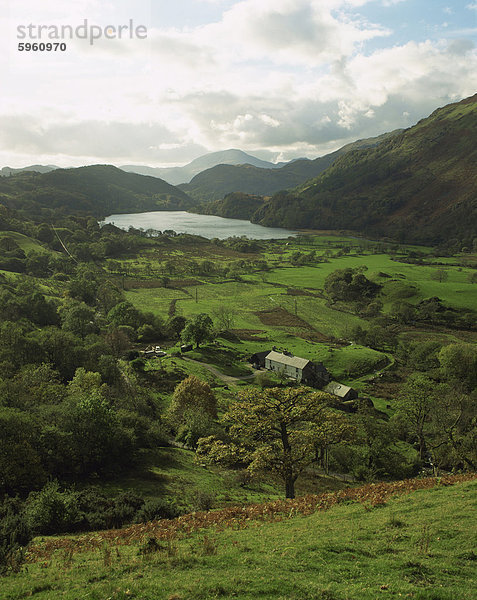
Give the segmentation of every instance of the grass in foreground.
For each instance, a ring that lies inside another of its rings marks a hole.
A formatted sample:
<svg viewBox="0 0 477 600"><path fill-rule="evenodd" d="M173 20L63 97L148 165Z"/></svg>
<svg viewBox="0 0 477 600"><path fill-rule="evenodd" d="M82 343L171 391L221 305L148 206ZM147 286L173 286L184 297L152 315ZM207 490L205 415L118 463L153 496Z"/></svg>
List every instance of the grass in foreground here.
<svg viewBox="0 0 477 600"><path fill-rule="evenodd" d="M270 505L262 506L260 519L237 511L226 522L211 528L215 513L190 515L184 518L181 531L174 535L157 535L151 526L137 526L134 536L129 530L84 536L82 552L63 539L49 540L50 545L57 548L53 555L40 552L46 546L37 542L38 560L21 573L4 578L1 582L3 599L12 600L33 596L39 599L91 599L192 600L222 598L293 600L343 600L409 597L419 600L469 600L473 598L477 582L476 526L473 511L477 497L476 479L450 486L431 480L435 487L390 499L383 489L407 491L415 485L412 481L365 487L361 503L353 501L356 490L341 492L343 504L307 516L297 515L293 503L278 503L280 510L273 513ZM205 528L195 528L193 522L202 519Z"/></svg>

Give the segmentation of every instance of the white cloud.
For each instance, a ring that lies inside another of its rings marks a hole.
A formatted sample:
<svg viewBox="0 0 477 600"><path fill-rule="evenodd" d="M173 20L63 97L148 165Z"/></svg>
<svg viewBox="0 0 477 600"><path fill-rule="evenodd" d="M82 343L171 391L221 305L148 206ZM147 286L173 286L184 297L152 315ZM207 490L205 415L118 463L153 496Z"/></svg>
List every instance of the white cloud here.
<svg viewBox="0 0 477 600"><path fill-rule="evenodd" d="M316 156L358 138L409 125L442 104L474 93L477 87L477 55L471 40L459 38L451 42L410 42L370 51L365 42L372 40L385 42L390 31L359 16L359 7L373 2L368 0L240 0L224 11L215 22L182 29L149 26L148 40L102 40L93 47L81 42L68 42L68 51L62 55L36 56L12 52L12 44L0 57L3 85L0 115L0 158L5 164L31 156L30 162L65 162L69 154L74 165L84 161L153 164L185 162L206 151L238 146L253 152L265 148L286 158L305 155ZM28 0L14 5L31 8L31 14L19 9L0 30L14 26L19 15L44 22L51 18L75 20L87 17L104 24L145 17L149 2L116 1L114 5L93 0L73 0L68 6L49 0L39 3Z"/></svg>

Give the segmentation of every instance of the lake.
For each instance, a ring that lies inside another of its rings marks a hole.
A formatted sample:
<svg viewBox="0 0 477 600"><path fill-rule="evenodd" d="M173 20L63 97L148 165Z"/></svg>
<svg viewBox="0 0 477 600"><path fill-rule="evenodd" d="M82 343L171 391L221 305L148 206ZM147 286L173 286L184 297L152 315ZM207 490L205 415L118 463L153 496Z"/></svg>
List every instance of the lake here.
<svg viewBox="0 0 477 600"><path fill-rule="evenodd" d="M247 220L231 219L214 216L190 213L183 211L155 211L153 212L122 214L113 214L105 219L101 224L113 224L118 227L126 230L130 227L147 230L152 229L160 231L172 230L178 233L187 233L202 236L209 239L217 238L222 239L234 236L245 236L251 239L282 239L296 235L296 232L280 228L271 228L251 223Z"/></svg>

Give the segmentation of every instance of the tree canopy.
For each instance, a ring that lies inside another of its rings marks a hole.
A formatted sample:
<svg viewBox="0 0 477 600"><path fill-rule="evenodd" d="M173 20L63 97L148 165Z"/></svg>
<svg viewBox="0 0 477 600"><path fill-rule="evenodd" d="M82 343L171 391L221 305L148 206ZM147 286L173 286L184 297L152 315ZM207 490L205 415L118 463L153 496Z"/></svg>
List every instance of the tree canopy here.
<svg viewBox="0 0 477 600"><path fill-rule="evenodd" d="M223 423L227 426L230 438L228 446L240 462L246 460L249 472L272 471L278 474L285 484L285 496L292 499L295 495L295 482L304 469L315 459L317 446L327 445L327 439L334 443L340 428L344 437L346 416L337 417L334 413L332 419L326 403L329 396L322 392L314 392L304 386L295 388L270 388L259 391L250 389L240 392L238 401L233 404L223 418ZM227 454L227 444L220 440L208 439L199 444L198 455L206 459L208 455L214 461L230 462L231 456ZM332 424L332 434L330 438L330 428Z"/></svg>

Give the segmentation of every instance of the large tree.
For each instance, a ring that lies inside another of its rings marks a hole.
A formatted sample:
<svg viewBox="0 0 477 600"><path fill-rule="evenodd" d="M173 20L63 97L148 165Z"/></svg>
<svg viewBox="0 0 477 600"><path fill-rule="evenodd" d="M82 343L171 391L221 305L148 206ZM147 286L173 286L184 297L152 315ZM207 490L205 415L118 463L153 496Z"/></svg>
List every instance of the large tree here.
<svg viewBox="0 0 477 600"><path fill-rule="evenodd" d="M355 269L347 268L335 270L326 277L324 284L325 291L330 298L335 301L364 301L368 302L377 295L381 286L366 278L359 268Z"/></svg>
<svg viewBox="0 0 477 600"><path fill-rule="evenodd" d="M466 391L471 391L477 387L477 348L475 344L465 343L454 343L443 347L439 353L438 358L444 375L450 382L463 386Z"/></svg>
<svg viewBox="0 0 477 600"><path fill-rule="evenodd" d="M171 421L176 425L184 423L187 419L187 414L192 411L198 411L204 413L214 420L217 416L217 400L213 392L208 383L201 380L194 375L190 375L176 386L169 410L169 416Z"/></svg>
<svg viewBox="0 0 477 600"><path fill-rule="evenodd" d="M187 324L183 330L181 335L184 342L189 343L194 342L197 348L199 348L201 343L212 339L213 323L209 315L202 313L197 315L191 320Z"/></svg>
<svg viewBox="0 0 477 600"><path fill-rule="evenodd" d="M468 395L460 392L454 388L448 388L446 392L441 395L432 412L432 445L431 449L435 466L442 465L447 469L452 468L477 470L477 411L476 394Z"/></svg>
<svg viewBox="0 0 477 600"><path fill-rule="evenodd" d="M273 471L279 475L285 484L285 494L287 498L295 498L295 482L304 469L316 459L316 449L325 443L325 438L329 439L329 431L325 431L330 423L330 413L326 403L328 396L322 392L313 392L303 386L295 388L271 388L259 391L252 389L241 392L238 401L233 404L223 418L223 422L227 425L230 438L228 446L232 454L236 454L237 462L246 461L250 472ZM207 438L199 447L199 454L205 459L209 456L214 460L232 463L231 457L223 441ZM336 416L333 423L338 426Z"/></svg>
<svg viewBox="0 0 477 600"><path fill-rule="evenodd" d="M217 417L217 400L214 393L207 382L202 381L194 375L190 375L176 386L167 416L170 423L178 435L176 439L192 448L196 446L198 439L210 435L216 431L218 427L215 422Z"/></svg>
<svg viewBox="0 0 477 600"><path fill-rule="evenodd" d="M408 377L402 388L401 387L398 408L398 412L404 416L408 427L410 431L416 438L418 445L420 460L424 458L426 450L426 443L430 434L431 426L431 417L432 413L436 408L439 398L443 391L442 386L438 384L422 374L415 373Z"/></svg>

